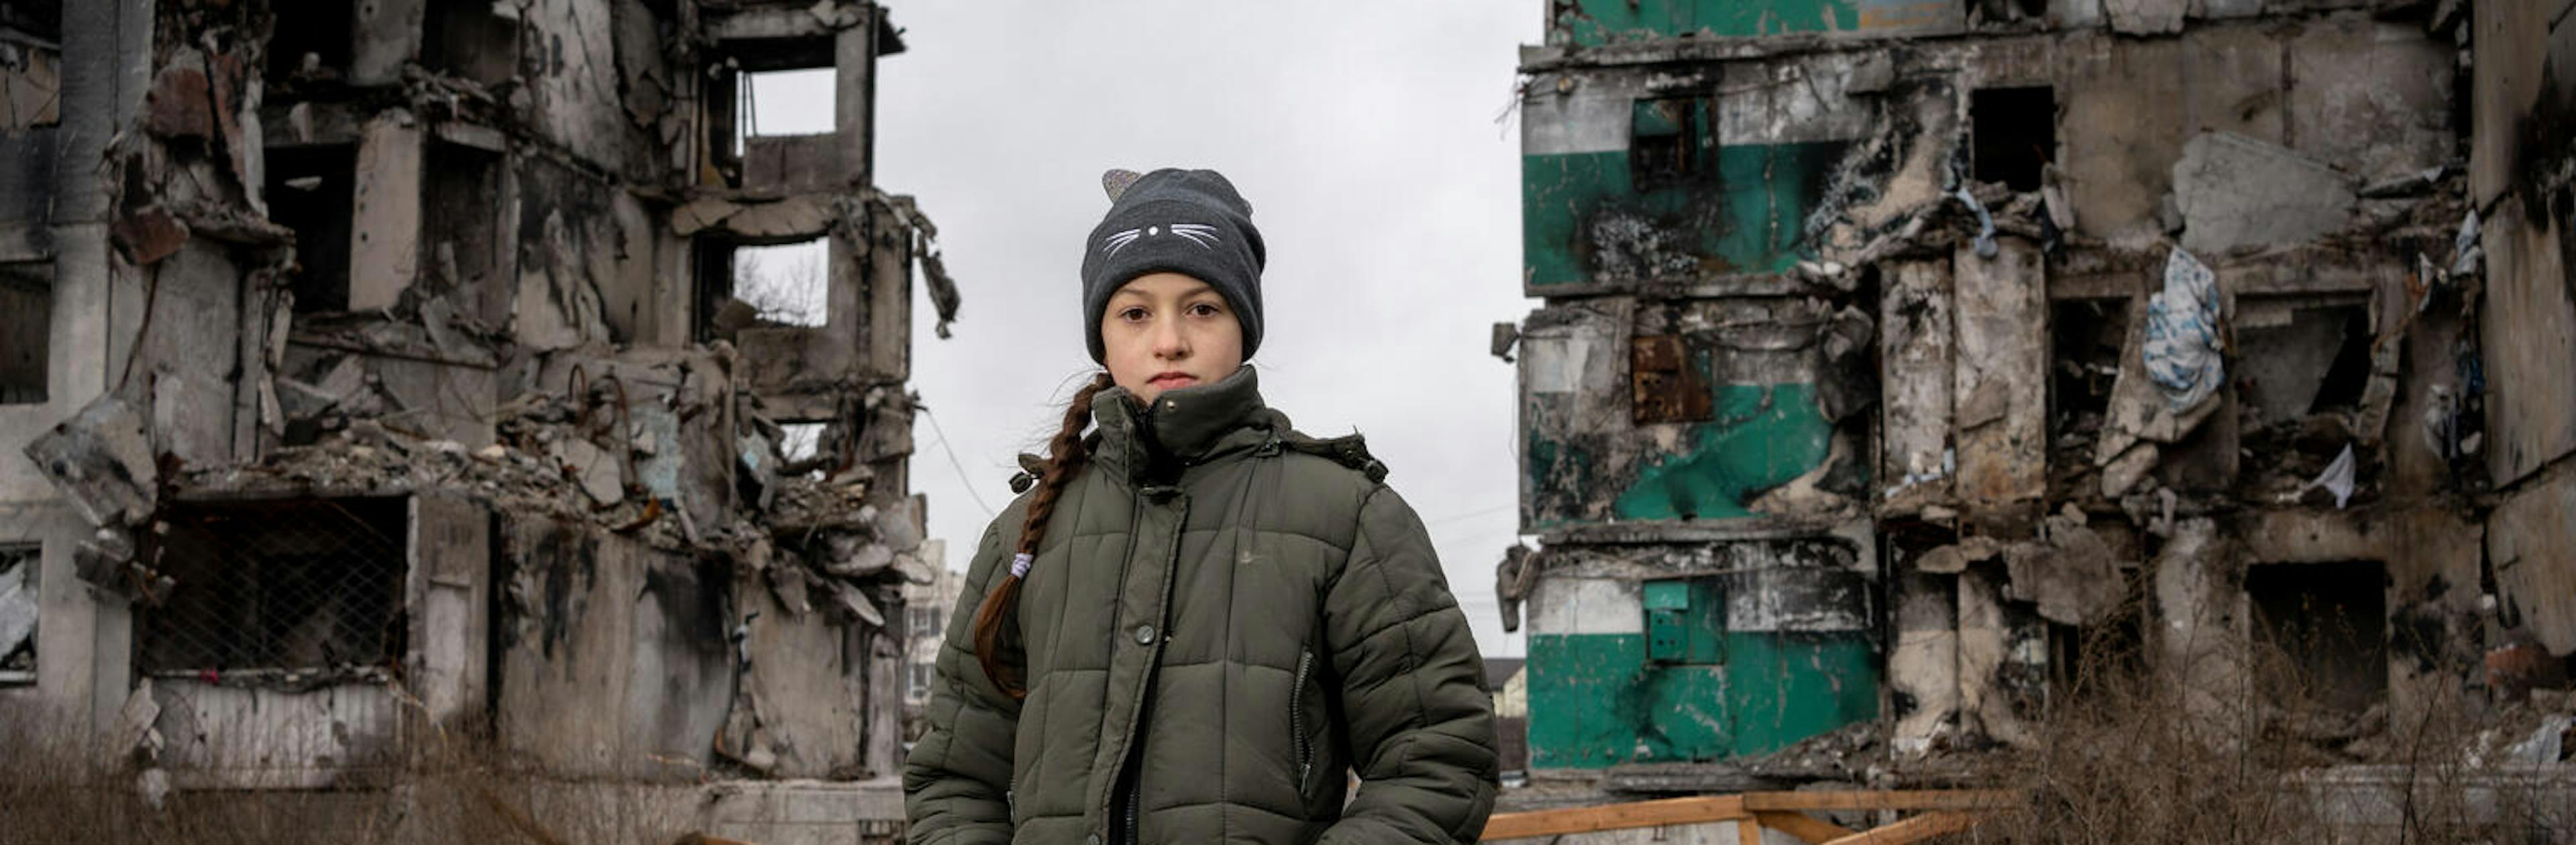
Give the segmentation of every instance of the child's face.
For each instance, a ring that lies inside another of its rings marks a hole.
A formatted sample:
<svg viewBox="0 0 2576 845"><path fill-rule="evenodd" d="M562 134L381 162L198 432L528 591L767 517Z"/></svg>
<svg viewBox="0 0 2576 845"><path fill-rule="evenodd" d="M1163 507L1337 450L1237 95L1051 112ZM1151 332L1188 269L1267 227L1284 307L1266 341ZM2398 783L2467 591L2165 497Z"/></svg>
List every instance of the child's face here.
<svg viewBox="0 0 2576 845"><path fill-rule="evenodd" d="M1164 391L1214 382L1234 373L1242 363L1242 325L1221 295L1208 284L1185 274L1164 272L1140 276L1113 292L1100 319L1106 366L1115 383L1149 405Z"/></svg>

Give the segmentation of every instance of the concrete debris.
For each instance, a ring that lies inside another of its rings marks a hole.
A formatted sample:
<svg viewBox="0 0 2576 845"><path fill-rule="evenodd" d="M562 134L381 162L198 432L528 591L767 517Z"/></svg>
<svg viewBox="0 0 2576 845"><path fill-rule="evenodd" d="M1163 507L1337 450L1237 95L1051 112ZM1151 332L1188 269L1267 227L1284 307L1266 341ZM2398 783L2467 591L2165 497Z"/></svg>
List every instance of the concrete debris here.
<svg viewBox="0 0 2576 845"><path fill-rule="evenodd" d="M872 628L882 628L886 620L876 603L855 585L845 581L834 581L829 583L833 598L839 607L849 618L863 623Z"/></svg>
<svg viewBox="0 0 2576 845"><path fill-rule="evenodd" d="M2106 499L2116 500L2130 491L2152 471L2159 459L2157 445L2145 442L2133 442L2128 449L2102 467L2101 480L2101 494Z"/></svg>
<svg viewBox="0 0 2576 845"><path fill-rule="evenodd" d="M120 396L110 393L97 398L79 412L25 446L24 453L88 522L98 527L137 524L155 510L160 479L142 416Z"/></svg>
<svg viewBox="0 0 2576 845"><path fill-rule="evenodd" d="M2007 597L2036 603L2038 615L2055 623L2080 626L2096 624L2112 617L2128 592L2113 550L2098 532L2081 523L2081 511L2049 518L2047 536L2043 541L2014 543L2004 553L2008 574Z"/></svg>
<svg viewBox="0 0 2576 845"><path fill-rule="evenodd" d="M2430 195L2439 186L2443 177L2447 172L2446 168L2437 166L2419 172L2368 184L2359 189L2359 197L2366 199L2416 198Z"/></svg>
<svg viewBox="0 0 2576 845"><path fill-rule="evenodd" d="M150 750L152 735L163 709L154 693L154 685L151 679L145 678L137 681L134 689L126 698L119 713L115 732L110 736L108 748L111 752L120 755L142 750Z"/></svg>
<svg viewBox="0 0 2576 845"><path fill-rule="evenodd" d="M2183 0L2102 0L2102 12L2109 20L2114 31L2131 35L2154 35L2181 32L2191 4Z"/></svg>
<svg viewBox="0 0 2576 845"><path fill-rule="evenodd" d="M1956 574L1965 571L1971 564L1992 560L2005 551L2006 545L1992 537L1970 536L1961 539L1954 544L1937 547L1925 553L1916 560L1915 568L1921 572L1939 574Z"/></svg>
<svg viewBox="0 0 2576 845"><path fill-rule="evenodd" d="M620 463L607 452L586 440L575 438L564 438L556 442L553 455L557 464L581 485L584 492L598 505L615 504L624 498L622 474Z"/></svg>
<svg viewBox="0 0 2576 845"><path fill-rule="evenodd" d="M2241 246L2308 241L2339 232L2352 223L2357 197L2350 180L2318 161L2275 144L2228 132L2203 132L2186 143L2172 173L2176 207L2184 220L2183 248L2197 253L2219 255Z"/></svg>

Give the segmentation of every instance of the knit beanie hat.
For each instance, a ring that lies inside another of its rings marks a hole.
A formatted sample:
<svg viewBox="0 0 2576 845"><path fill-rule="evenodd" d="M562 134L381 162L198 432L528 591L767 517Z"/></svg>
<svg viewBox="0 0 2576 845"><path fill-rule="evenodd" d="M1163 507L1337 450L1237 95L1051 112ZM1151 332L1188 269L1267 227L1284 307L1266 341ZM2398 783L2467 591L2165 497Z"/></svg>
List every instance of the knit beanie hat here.
<svg viewBox="0 0 2576 845"><path fill-rule="evenodd" d="M1103 185L1111 200L1111 208L1089 237L1081 269L1086 337L1094 361L1106 361L1099 321L1109 298L1120 287L1138 277L1157 272L1179 272L1205 282L1221 294L1241 322L1244 359L1251 359L1262 338L1260 275L1265 263L1265 247L1250 219L1251 208L1225 177L1212 170L1163 169L1140 175L1127 170L1112 170L1103 175Z"/></svg>

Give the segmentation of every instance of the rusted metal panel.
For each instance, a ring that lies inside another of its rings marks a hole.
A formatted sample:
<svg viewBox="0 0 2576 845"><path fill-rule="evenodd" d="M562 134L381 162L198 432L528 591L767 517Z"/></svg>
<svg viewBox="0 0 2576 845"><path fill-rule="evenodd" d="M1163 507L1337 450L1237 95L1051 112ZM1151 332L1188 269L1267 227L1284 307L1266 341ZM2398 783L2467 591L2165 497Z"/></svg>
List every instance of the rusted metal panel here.
<svg viewBox="0 0 2576 845"><path fill-rule="evenodd" d="M1710 419L1713 409L1704 359L1694 362L1684 349L1683 339L1675 334L1636 338L1632 341L1631 375L1635 420L1638 424L1704 421Z"/></svg>

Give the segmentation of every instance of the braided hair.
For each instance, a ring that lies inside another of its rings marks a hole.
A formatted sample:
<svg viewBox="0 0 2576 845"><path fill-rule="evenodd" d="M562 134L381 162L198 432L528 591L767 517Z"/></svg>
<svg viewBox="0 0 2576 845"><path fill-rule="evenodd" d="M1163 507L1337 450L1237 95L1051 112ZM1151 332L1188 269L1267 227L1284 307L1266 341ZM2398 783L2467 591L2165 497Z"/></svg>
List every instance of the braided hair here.
<svg viewBox="0 0 2576 845"><path fill-rule="evenodd" d="M982 669L995 686L1015 700L1025 698L1027 691L1018 670L1003 659L1005 622L1015 611L1018 595L1063 490L1089 460L1090 454L1082 439L1095 395L1114 384L1110 374L1101 372L1075 394L1068 405L1058 432L1049 442L1049 457L1026 511L1026 518L1009 572L987 592L977 610L972 631L975 652Z"/></svg>

